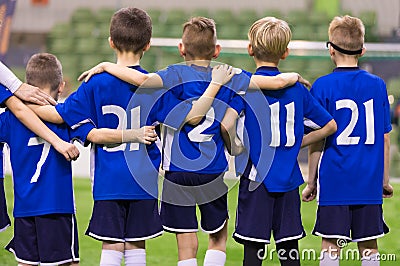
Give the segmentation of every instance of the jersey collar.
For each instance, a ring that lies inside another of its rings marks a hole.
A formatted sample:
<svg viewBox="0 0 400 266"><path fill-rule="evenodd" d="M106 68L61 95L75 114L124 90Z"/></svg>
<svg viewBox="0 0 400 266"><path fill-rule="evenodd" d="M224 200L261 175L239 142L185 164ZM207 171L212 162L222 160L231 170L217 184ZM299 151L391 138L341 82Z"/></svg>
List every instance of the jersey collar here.
<svg viewBox="0 0 400 266"><path fill-rule="evenodd" d="M260 74L264 73L268 73L271 74L271 72L275 72L280 73L278 68L276 67L266 66L262 66L258 68L257 68L255 73Z"/></svg>
<svg viewBox="0 0 400 266"><path fill-rule="evenodd" d="M361 69L358 67L338 67L334 69L333 72L342 72L353 71L357 71Z"/></svg>

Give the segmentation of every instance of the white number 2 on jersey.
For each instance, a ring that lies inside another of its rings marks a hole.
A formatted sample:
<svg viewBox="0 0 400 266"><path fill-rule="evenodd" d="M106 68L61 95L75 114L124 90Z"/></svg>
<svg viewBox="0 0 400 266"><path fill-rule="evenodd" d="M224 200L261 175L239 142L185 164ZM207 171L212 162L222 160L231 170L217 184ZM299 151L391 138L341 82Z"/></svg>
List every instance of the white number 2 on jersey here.
<svg viewBox="0 0 400 266"><path fill-rule="evenodd" d="M39 137L33 137L29 139L28 146L43 145L43 149L38 163L37 164L36 170L34 174L31 179L30 183L36 183L41 172L42 167L44 164L48 156L50 149L51 144L44 140Z"/></svg>
<svg viewBox="0 0 400 266"><path fill-rule="evenodd" d="M198 125L192 130L188 133L188 135L189 139L193 142L207 142L212 140L213 134L203 134L203 132L213 124L215 119L215 112L213 107L211 107L208 111L205 119L202 123Z"/></svg>
<svg viewBox="0 0 400 266"><path fill-rule="evenodd" d="M356 125L359 118L359 113L357 104L352 100L348 99L344 99L336 102L336 110L346 108L351 110L351 118L349 123L343 131L341 132L337 138L337 145L355 145L359 143L360 137L356 136L350 137ZM365 144L374 144L375 140L374 123L373 99L372 99L362 104L365 106L365 110L366 118L365 116L366 126L366 137Z"/></svg>

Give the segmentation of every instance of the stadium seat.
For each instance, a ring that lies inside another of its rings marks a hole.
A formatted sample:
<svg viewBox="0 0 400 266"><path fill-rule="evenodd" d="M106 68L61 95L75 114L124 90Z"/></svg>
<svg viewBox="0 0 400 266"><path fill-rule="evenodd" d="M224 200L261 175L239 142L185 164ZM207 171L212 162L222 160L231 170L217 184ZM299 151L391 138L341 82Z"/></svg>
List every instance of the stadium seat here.
<svg viewBox="0 0 400 266"><path fill-rule="evenodd" d="M72 14L71 18L71 22L75 24L76 23L92 21L94 22L96 18L94 12L89 8L77 8Z"/></svg>
<svg viewBox="0 0 400 266"><path fill-rule="evenodd" d="M210 18L212 17L208 9L196 9L190 12L188 13L190 13L190 17L200 16Z"/></svg>
<svg viewBox="0 0 400 266"><path fill-rule="evenodd" d="M97 39L93 38L78 38L80 39L75 39L75 52L79 54L84 54L98 52L98 44Z"/></svg>
<svg viewBox="0 0 400 266"><path fill-rule="evenodd" d="M239 25L233 24L224 24L218 25L217 23L217 26L218 38L223 39L240 39L242 35L242 29Z"/></svg>
<svg viewBox="0 0 400 266"><path fill-rule="evenodd" d="M160 23L160 19L162 12L160 9L150 9L146 10L147 13L150 17L152 21L153 26L154 25L158 25Z"/></svg>
<svg viewBox="0 0 400 266"><path fill-rule="evenodd" d="M300 25L304 25L308 24L308 18L310 14L310 12L296 9L296 10L290 10L287 16L287 22L295 26Z"/></svg>
<svg viewBox="0 0 400 266"><path fill-rule="evenodd" d="M100 8L95 14L98 22L101 23L105 23L109 24L112 16L115 12L116 10L112 8Z"/></svg>
<svg viewBox="0 0 400 266"><path fill-rule="evenodd" d="M96 30L96 24L91 22L81 22L81 23L73 25L73 35L76 37L89 38L92 36L96 36L97 31Z"/></svg>
<svg viewBox="0 0 400 266"><path fill-rule="evenodd" d="M187 15L185 11L181 9L171 9L165 13L165 16L164 21L160 21L163 23L171 25L182 25L187 19Z"/></svg>
<svg viewBox="0 0 400 266"><path fill-rule="evenodd" d="M51 38L68 38L71 34L71 28L69 23L58 23L57 25L56 23L50 31L48 36Z"/></svg>
<svg viewBox="0 0 400 266"><path fill-rule="evenodd" d="M307 24L305 24L295 23L293 28L292 31L292 35L293 35L292 39L295 40L314 40L314 36L315 34L314 29L311 25Z"/></svg>
<svg viewBox="0 0 400 266"><path fill-rule="evenodd" d="M48 40L49 50L52 53L57 54L64 53L68 53L73 51L73 42L71 38L52 38Z"/></svg>
<svg viewBox="0 0 400 266"><path fill-rule="evenodd" d="M244 9L239 12L239 13L236 20L238 22L235 22L241 25L241 26L250 27L254 22L260 18L256 10L252 9Z"/></svg>
<svg viewBox="0 0 400 266"><path fill-rule="evenodd" d="M278 10L271 9L267 9L262 12L260 17L275 17L281 19L285 19L285 18L282 12Z"/></svg>
<svg viewBox="0 0 400 266"><path fill-rule="evenodd" d="M224 25L231 24L235 22L235 17L231 10L227 9L222 9L218 10L215 10L217 11L213 12L212 16L216 23L218 28L218 25Z"/></svg>

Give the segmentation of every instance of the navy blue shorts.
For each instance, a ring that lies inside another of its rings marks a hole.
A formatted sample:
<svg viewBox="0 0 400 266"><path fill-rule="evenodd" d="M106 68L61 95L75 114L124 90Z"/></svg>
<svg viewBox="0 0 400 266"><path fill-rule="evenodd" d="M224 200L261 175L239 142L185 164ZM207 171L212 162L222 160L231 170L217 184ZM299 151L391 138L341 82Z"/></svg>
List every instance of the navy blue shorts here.
<svg viewBox="0 0 400 266"><path fill-rule="evenodd" d="M107 200L95 201L94 204L92 216L86 234L97 240L103 241L124 242L131 242L140 241L160 236L163 232L161 221L158 211L158 201L155 199L150 199L148 200Z"/></svg>
<svg viewBox="0 0 400 266"><path fill-rule="evenodd" d="M14 218L14 236L10 243L5 248L14 254L18 262L35 265L56 264L62 264L79 261L78 233L75 215L71 214L51 214L47 215L18 218Z"/></svg>
<svg viewBox="0 0 400 266"><path fill-rule="evenodd" d="M4 231L5 229L11 225L11 222L8 213L7 209L5 193L4 186L4 178L0 178L0 232Z"/></svg>
<svg viewBox="0 0 400 266"><path fill-rule="evenodd" d="M240 243L247 241L263 243L270 243L271 231L273 231L273 235L276 243L292 240L301 239L306 235L302 225L300 209L300 198L298 188L289 192L268 192L264 184L259 184L256 189L255 182L243 176L240 181L238 202L236 218L236 226L233 238Z"/></svg>
<svg viewBox="0 0 400 266"><path fill-rule="evenodd" d="M355 242L365 241L378 238L389 232L389 229L385 223L383 217L382 205L378 204L379 205L357 205L335 206L318 206L316 223L312 234L326 238L333 238L337 239L341 238Z"/></svg>
<svg viewBox="0 0 400 266"><path fill-rule="evenodd" d="M201 217L201 229L205 232L210 234L218 232L223 228L228 217L227 194L228 188L223 180L223 174L201 174L182 172L166 172L163 187L161 207L160 213L163 225L165 230L171 232L198 232L198 222L196 214L196 204L199 208Z"/></svg>

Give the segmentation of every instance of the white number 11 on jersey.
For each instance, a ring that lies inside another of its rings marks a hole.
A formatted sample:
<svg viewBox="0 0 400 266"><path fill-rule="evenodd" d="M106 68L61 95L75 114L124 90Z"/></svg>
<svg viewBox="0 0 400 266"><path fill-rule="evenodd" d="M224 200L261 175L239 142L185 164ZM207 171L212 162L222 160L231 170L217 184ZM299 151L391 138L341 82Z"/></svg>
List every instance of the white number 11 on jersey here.
<svg viewBox="0 0 400 266"><path fill-rule="evenodd" d="M36 170L34 174L31 179L30 183L36 183L41 172L42 167L46 160L50 150L50 145L51 144L44 140L39 137L33 137L29 139L28 146L43 145L44 145L43 148L39 161L37 164Z"/></svg>

